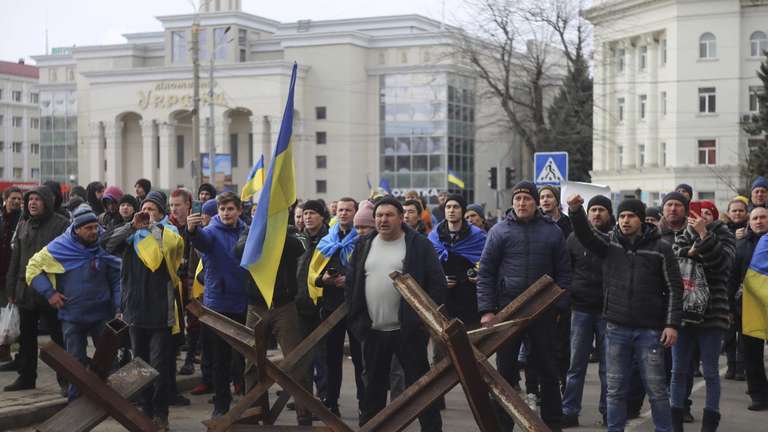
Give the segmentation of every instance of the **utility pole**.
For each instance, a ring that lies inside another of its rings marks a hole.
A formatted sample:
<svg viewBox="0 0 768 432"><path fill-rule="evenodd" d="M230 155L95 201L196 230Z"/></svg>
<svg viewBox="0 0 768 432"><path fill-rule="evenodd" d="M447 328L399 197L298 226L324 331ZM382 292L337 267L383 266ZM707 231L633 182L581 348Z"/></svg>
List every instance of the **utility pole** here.
<svg viewBox="0 0 768 432"><path fill-rule="evenodd" d="M222 43L226 43L226 36L230 29L228 25L221 36L223 40L214 40L214 46L210 58L209 81L209 86L208 93L209 99L208 140L207 146L209 157L209 164L212 173L210 178L210 182L215 185L215 156L216 152L215 145L214 96L214 72L216 52L218 45Z"/></svg>
<svg viewBox="0 0 768 432"><path fill-rule="evenodd" d="M193 77L193 100L192 123L192 143L193 149L192 153L194 168L194 182L197 189L203 183L202 179L203 175L202 168L202 159L200 155L200 114L199 110L200 106L200 76L199 72L200 65L199 60L199 33L200 29L199 16L199 11L196 11L193 22L191 31L192 35L192 45ZM212 161L209 161L209 166L212 166Z"/></svg>

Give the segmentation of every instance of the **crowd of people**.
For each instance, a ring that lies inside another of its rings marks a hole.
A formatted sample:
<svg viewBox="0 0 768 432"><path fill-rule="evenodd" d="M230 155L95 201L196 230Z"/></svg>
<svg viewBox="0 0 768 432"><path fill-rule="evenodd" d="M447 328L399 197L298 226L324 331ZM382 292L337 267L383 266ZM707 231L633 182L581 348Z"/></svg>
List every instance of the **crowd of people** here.
<svg viewBox="0 0 768 432"><path fill-rule="evenodd" d="M496 354L498 372L514 387L540 406L540 417L553 430L578 426L588 363L598 362L600 385L599 412L608 431L623 431L627 420L637 416L647 395L656 431L682 431L684 423L694 422L691 394L694 375L704 376L707 397L700 418L702 431L716 431L720 421L719 355L727 354L726 380L746 381L751 410L768 410L768 393L763 354L765 340L742 334L742 285L756 248L768 248L768 180L760 176L753 182L749 196L736 196L722 213L711 201L693 200L693 187L683 184L664 196L659 209L629 197L614 205L608 196L561 198L559 189L523 181L513 187L511 208L493 224L482 205L467 203L462 195L441 193L434 209L414 190L401 199L386 194L359 200L346 196L330 203L314 198L294 204L273 291L267 296L240 264L255 206L231 192L218 193L213 185L203 184L195 194L183 187L164 195L143 178L134 183L135 196L98 182L72 189L65 203L58 183L48 182L24 193L15 187L4 190L0 227L0 276L5 281L6 299L20 308L19 353L13 358L7 345L0 348L0 370L19 374L5 392L36 388L38 337L42 330L81 362L87 363L87 337L95 341L110 319L122 319L130 326L115 368L138 356L159 372L158 378L140 395L140 408L162 429L168 429L168 407L191 403L176 389L176 375L192 375L199 363L201 381L190 393L212 394L213 418L228 412L234 394L242 394L258 383L257 371L220 337L184 310L192 299L233 320L263 330L260 339L287 354L339 307L346 304L348 313L295 369L294 378L338 416L344 358L347 348L353 361L359 424L364 425L447 353L429 339L419 318L394 287L389 275L394 271L410 274L449 318L459 318L469 330L495 325L498 312L544 275L550 276L567 294ZM422 432L441 432L443 399L419 415ZM300 403L295 409L298 425L309 426L317 418ZM512 430L513 419L494 402L501 430ZM73 400L79 391L58 376L62 394ZM187 353L177 371L177 356Z"/></svg>

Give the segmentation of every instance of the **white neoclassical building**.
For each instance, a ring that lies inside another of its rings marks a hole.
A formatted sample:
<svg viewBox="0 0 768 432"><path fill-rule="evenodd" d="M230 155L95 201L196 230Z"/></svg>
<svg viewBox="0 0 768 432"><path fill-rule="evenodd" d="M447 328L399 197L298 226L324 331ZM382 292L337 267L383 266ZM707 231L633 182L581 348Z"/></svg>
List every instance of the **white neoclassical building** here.
<svg viewBox="0 0 768 432"><path fill-rule="evenodd" d="M230 155L232 168L231 187L241 186L253 162L262 154L269 155L280 125L292 64L298 62L294 137L298 196L332 198L344 195L359 197L368 195L368 178L375 187L381 178L397 191L415 189L435 200L436 191L448 189L447 174L450 169L465 180L467 199L496 203L485 181L487 167L497 165L497 154L517 153L497 150L498 146L513 146L517 140L496 131L475 131L477 82L471 70L454 59L449 32L441 22L415 15L282 23L241 11L240 0L210 2L200 13L201 102L201 151L207 152L207 123L212 120L216 153ZM43 176L83 184L96 179L131 190L136 178L147 177L161 190L192 184L192 95L191 30L195 15L158 16L163 31L124 35L126 44L76 47L34 57L40 69L41 99L69 108L68 119L59 126L76 125L76 132L56 136L73 138L75 142L47 141L42 162ZM214 57L213 118L209 119L209 64Z"/></svg>
<svg viewBox="0 0 768 432"><path fill-rule="evenodd" d="M595 71L593 181L610 185L614 191L630 194L640 187L644 201L653 204L680 182L693 185L696 199L713 199L723 206L746 181L741 177L739 164L743 162L754 138L743 132L741 122L746 115L757 110L756 92L760 83L756 73L763 57L762 51L768 49L768 0L595 0L585 16L594 25Z"/></svg>

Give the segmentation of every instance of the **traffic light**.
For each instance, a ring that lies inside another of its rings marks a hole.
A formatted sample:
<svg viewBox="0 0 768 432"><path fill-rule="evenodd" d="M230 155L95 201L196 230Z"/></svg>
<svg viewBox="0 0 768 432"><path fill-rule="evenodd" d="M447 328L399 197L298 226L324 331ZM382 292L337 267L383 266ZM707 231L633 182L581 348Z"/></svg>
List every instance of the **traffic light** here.
<svg viewBox="0 0 768 432"><path fill-rule="evenodd" d="M513 167L506 167L505 170L505 185L506 189L512 189L515 183L516 177L516 169Z"/></svg>
<svg viewBox="0 0 768 432"><path fill-rule="evenodd" d="M497 167L491 167L489 170L489 184L490 188L496 190L497 188Z"/></svg>

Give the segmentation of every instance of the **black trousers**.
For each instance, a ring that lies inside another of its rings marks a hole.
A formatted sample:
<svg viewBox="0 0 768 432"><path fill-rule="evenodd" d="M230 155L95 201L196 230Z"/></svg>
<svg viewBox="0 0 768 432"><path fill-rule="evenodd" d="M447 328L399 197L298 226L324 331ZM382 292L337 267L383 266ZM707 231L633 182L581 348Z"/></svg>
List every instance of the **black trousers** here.
<svg viewBox="0 0 768 432"><path fill-rule="evenodd" d="M51 308L39 308L31 309L19 308L20 314L20 335L19 344L20 344L17 362L19 366L19 375L23 380L36 381L37 376L39 321L45 319L46 327L52 340L65 350L65 345L63 339L61 324L58 318L58 311ZM64 378L57 375L57 381L63 386L65 382Z"/></svg>
<svg viewBox="0 0 768 432"><path fill-rule="evenodd" d="M325 402L328 407L337 406L342 382L342 372L344 349L345 334L349 336L350 349L354 368L358 403L359 405L364 393L362 354L360 343L347 328L346 319L340 322L327 334L325 342L326 346L325 355L325 360L327 371L327 382Z"/></svg>
<svg viewBox="0 0 768 432"><path fill-rule="evenodd" d="M742 335L742 345L747 384L747 392L753 400L768 401L768 381L766 378L766 373L764 361L764 349L765 341L760 339L745 335Z"/></svg>
<svg viewBox="0 0 768 432"><path fill-rule="evenodd" d="M559 385L559 371L558 358L556 357L557 329L554 312L549 311L542 315L526 329L529 344L528 365L533 368L539 379L541 402L542 400L541 416L542 420L549 425L556 425L560 423L562 418L562 400ZM518 337L502 346L496 355L497 368L503 377L512 385L517 379L517 370L516 363L521 341ZM513 424L512 419L504 412L498 412L504 431L512 430Z"/></svg>
<svg viewBox="0 0 768 432"><path fill-rule="evenodd" d="M211 348L212 360L212 377L215 394L214 403L215 411L222 412L228 412L232 398L230 388L230 384L232 376L233 352L233 348L221 337L216 334L210 327L204 326L203 331L204 343L208 342ZM246 321L246 313L236 314L219 312L223 315L244 325Z"/></svg>
<svg viewBox="0 0 768 432"><path fill-rule="evenodd" d="M147 416L151 417L168 415L168 401L171 369L168 364L169 358L168 354L171 343L171 328L142 328L131 326L129 330L131 341L135 355L146 362L159 373L158 378L146 389L141 394L140 402L142 409Z"/></svg>
<svg viewBox="0 0 768 432"><path fill-rule="evenodd" d="M364 424L384 408L387 402L387 393L389 386L389 374L393 355L397 356L405 372L406 387L411 385L429 371L429 367L427 350L428 336L420 331L416 331L405 333L399 330L385 332L370 330L362 344L364 369L365 390L363 400L360 424ZM442 422L439 410L434 404L418 416L422 432L442 432Z"/></svg>

